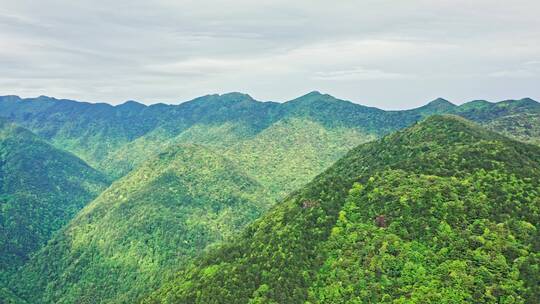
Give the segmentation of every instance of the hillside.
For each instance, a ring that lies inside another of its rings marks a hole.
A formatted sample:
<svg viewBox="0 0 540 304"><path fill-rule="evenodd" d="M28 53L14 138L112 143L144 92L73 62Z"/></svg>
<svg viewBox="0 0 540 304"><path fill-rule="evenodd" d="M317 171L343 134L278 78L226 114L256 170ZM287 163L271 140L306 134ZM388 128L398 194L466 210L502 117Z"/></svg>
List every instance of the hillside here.
<svg viewBox="0 0 540 304"><path fill-rule="evenodd" d="M490 129L525 142L528 142L533 144L540 145L540 113L529 113L526 112L517 114L505 116L492 120L486 124L486 127Z"/></svg>
<svg viewBox="0 0 540 304"><path fill-rule="evenodd" d="M537 303L540 298L539 282L540 252L540 148L508 139L455 116L433 116L420 123L376 141L358 146L303 188L295 192L247 228L242 235L205 255L148 298L145 303L453 303Z"/></svg>
<svg viewBox="0 0 540 304"><path fill-rule="evenodd" d="M0 286L0 303L5 304L27 304L26 302L21 299L11 292L8 288Z"/></svg>
<svg viewBox="0 0 540 304"><path fill-rule="evenodd" d="M124 146L143 136L161 129L167 140L178 135L196 124L209 125L220 125L229 121L247 126L250 133L257 132L269 124L273 116L274 103L257 102L247 95L238 93L231 93L220 95L208 95L177 105L156 104L147 106L131 101L115 106L101 103L93 104L68 100L61 100L44 96L34 98L22 99L16 96L0 96L0 116L23 125L42 137L57 146L74 153L95 167L115 178L120 177L115 167L110 165L111 156ZM141 153L147 157L153 154ZM121 174L126 174L125 169Z"/></svg>
<svg viewBox="0 0 540 304"><path fill-rule="evenodd" d="M25 262L29 256L47 242L53 233L69 221L87 203L98 195L108 184L106 177L72 154L56 149L27 130L4 121L0 120L0 253L0 283L12 272Z"/></svg>
<svg viewBox="0 0 540 304"><path fill-rule="evenodd" d="M338 127L328 128L320 123L304 118L294 118L281 120L264 130L252 139L244 141L224 150L226 155L267 188L273 196L279 199L308 182L312 178L321 172L356 145L374 139L375 136L362 133L353 128Z"/></svg>
<svg viewBox="0 0 540 304"><path fill-rule="evenodd" d="M196 145L175 145L155 156L115 183L87 206L28 263L14 280L17 294L31 303L134 303L141 296L156 288L177 269L210 245L228 238L257 217L270 206L271 202L262 187L236 167L232 162L204 147Z"/></svg>
<svg viewBox="0 0 540 304"><path fill-rule="evenodd" d="M325 155L332 156L317 158L309 157L294 167L285 168L297 178L291 179L287 178L270 185L270 188L279 188L283 185L291 185L287 190L299 187L344 154L347 149L334 149L336 142L344 142L353 135L348 147L376 138L406 127L432 114L456 114L523 141L537 143L540 138L535 130L540 128L535 119L524 128L516 125L514 118L526 115L540 115L540 104L532 99L511 100L495 103L484 101L475 101L457 106L441 98L435 100L420 108L403 111L388 111L364 106L316 92L311 93L283 103L260 102L245 94L237 93L207 95L176 105L157 104L146 106L132 101L116 106L61 100L43 96L36 98L22 99L16 96L0 96L0 116L26 127L58 147L72 152L113 179L121 177L150 157L161 151L171 144L194 143L215 147L220 152L224 149L229 150L229 157L239 150L243 153L257 152L264 148L272 155L269 160L278 160L283 151L305 152L290 146L290 142L302 138L307 134L332 134L333 142L325 141L326 137L312 136L308 148L315 146ZM247 161L246 170L256 171L265 170L268 166L256 168L258 164L248 160L261 156L254 154L241 154L238 161ZM286 134L288 139L278 139L271 137L273 133ZM272 175L284 172L278 168ZM259 181L265 184L265 176ZM311 170L305 170L301 168L318 168ZM315 126L317 130L311 130L310 126ZM300 142L293 142L299 147Z"/></svg>

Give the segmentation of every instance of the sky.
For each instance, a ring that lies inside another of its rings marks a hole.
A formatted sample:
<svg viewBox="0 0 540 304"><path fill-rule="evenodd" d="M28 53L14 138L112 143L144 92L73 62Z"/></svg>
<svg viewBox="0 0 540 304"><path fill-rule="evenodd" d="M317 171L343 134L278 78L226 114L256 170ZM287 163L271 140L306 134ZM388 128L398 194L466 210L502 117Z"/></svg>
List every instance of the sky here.
<svg viewBox="0 0 540 304"><path fill-rule="evenodd" d="M540 1L428 0L367 0L363 1L277 0L182 1L156 0L40 0L0 0L0 95L18 95L25 97L43 95L80 100L118 104L130 99L149 104L158 102L177 103L203 95L236 91L246 93L261 101L286 101L315 90L358 103L385 109L403 109L419 106L440 96L457 104L476 99L496 101L527 97L540 100Z"/></svg>

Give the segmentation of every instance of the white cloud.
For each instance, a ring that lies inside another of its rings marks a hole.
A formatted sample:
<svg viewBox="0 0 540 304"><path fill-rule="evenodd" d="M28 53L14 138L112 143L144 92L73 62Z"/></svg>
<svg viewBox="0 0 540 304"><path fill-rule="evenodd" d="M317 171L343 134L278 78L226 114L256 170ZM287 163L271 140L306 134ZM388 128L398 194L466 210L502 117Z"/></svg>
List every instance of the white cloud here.
<svg viewBox="0 0 540 304"><path fill-rule="evenodd" d="M209 93L228 91L244 91L265 100L285 100L312 90L326 91L340 97L389 108L403 108L415 106L435 97L442 96L458 101L480 98L502 99L525 95L540 99L537 85L540 81L538 65L540 50L540 2L531 0L518 0L509 5L503 1L481 0L404 1L376 0L360 1L346 0L335 3L319 0L275 1L219 0L153 0L79 1L57 0L32 1L28 0L0 0L0 94L17 94L28 96L44 94L76 99L106 101L117 103L130 99L152 102L161 101L176 102Z"/></svg>
<svg viewBox="0 0 540 304"><path fill-rule="evenodd" d="M333 71L317 72L314 77L321 80L348 81L360 80L379 79L392 79L409 78L413 76L411 75L402 74L396 73L388 72L376 69L354 68L355 69Z"/></svg>
<svg viewBox="0 0 540 304"><path fill-rule="evenodd" d="M491 77L504 78L529 78L537 76L537 74L529 70L521 69L515 69L517 70L496 71L489 74L487 74Z"/></svg>

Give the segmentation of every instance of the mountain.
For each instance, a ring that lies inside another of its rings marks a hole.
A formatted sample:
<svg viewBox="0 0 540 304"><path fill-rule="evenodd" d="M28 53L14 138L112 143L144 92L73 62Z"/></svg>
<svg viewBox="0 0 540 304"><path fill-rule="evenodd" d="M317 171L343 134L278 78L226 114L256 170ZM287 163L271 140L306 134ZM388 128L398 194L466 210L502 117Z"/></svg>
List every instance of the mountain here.
<svg viewBox="0 0 540 304"><path fill-rule="evenodd" d="M475 101L457 107L445 99L439 98L420 108L403 111L388 111L360 105L318 92L313 92L283 103L257 101L247 94L235 93L206 95L178 105L155 104L147 106L131 101L118 106L85 103L42 96L37 98L22 99L15 96L0 97L0 116L27 127L56 146L74 153L113 179L122 177L148 159L172 145L189 143L200 144L211 148L217 153L223 153L270 191L273 197L280 199L288 192L303 185L325 169L356 145L404 128L430 115L437 114L455 114L478 122L487 127L523 141L538 143L540 138L535 130L540 129L536 119L527 124L525 115L540 115L540 104L531 99L525 99L492 103L485 101Z"/></svg>
<svg viewBox="0 0 540 304"><path fill-rule="evenodd" d="M306 118L293 118L291 119L283 119L264 130L252 139L243 141L231 147L223 150L225 154L268 189L274 198L282 198L292 191L305 184L352 148L359 144L377 138L373 135L363 133L353 128L339 127L325 127L322 123Z"/></svg>
<svg viewBox="0 0 540 304"><path fill-rule="evenodd" d="M486 123L486 127L508 136L510 136L525 142L529 142L535 144L540 145L540 113L530 113L524 112L517 114L509 115L494 119Z"/></svg>
<svg viewBox="0 0 540 304"><path fill-rule="evenodd" d="M97 198L87 206L41 250L21 270L13 281L14 289L20 297L31 303L135 303L139 297L156 288L180 267L209 246L228 238L256 218L272 204L264 188L243 172L229 160L207 148L197 145L174 145L148 160L124 177L115 182Z"/></svg>
<svg viewBox="0 0 540 304"><path fill-rule="evenodd" d="M14 271L28 259L30 255L46 243L53 233L70 220L87 203L98 195L108 184L107 178L72 154L56 149L27 130L0 119L0 266L0 284L7 275Z"/></svg>
<svg viewBox="0 0 540 304"><path fill-rule="evenodd" d="M158 104L147 106L133 102L129 102L116 106L101 103L93 104L59 99L43 96L36 98L22 99L16 96L8 96L0 97L0 115L31 130L41 137L48 140L55 145L74 153L95 167L107 173L115 179L128 172L116 173L116 168L110 166L108 157L127 144L157 129L167 130L168 136L175 136L196 124L219 124L230 122L247 125L255 131L264 127L268 118L267 112L272 110L272 103L257 102L247 95L238 93L204 96L177 106Z"/></svg>
<svg viewBox="0 0 540 304"><path fill-rule="evenodd" d="M537 303L540 299L540 199L540 147L509 139L456 116L433 116L421 122L376 141L359 145L304 187L294 192L252 224L238 237L205 254L143 302L149 303Z"/></svg>
<svg viewBox="0 0 540 304"><path fill-rule="evenodd" d="M231 93L220 95L209 95L186 102L178 106L172 106L170 113L161 115L166 118L155 128L141 136L117 149L111 149L109 154L98 167L103 167L103 170L116 177L122 176L137 166L145 160L169 145L189 143L209 145L220 149L253 137L272 123L275 110L277 104L257 102L247 95L238 93ZM144 114L141 114L141 119L144 119Z"/></svg>
<svg viewBox="0 0 540 304"><path fill-rule="evenodd" d="M425 117L435 114L454 113L458 107L447 100L442 98L438 98L421 107L412 110L404 111L405 112L413 113Z"/></svg>
<svg viewBox="0 0 540 304"><path fill-rule="evenodd" d="M245 254L249 248L254 259L247 262L265 268L264 280L250 272L239 276L262 288L254 297L252 287L239 286L238 291L249 290L249 295L232 294L242 299L262 297L263 289L276 290L275 281L306 280L300 289L291 284L290 298L273 297L278 302L287 302L299 299L325 302L317 296L328 280L321 271L324 260L343 248L330 246L330 237L340 211L344 210L348 192L367 171L376 181L378 175L386 174L378 187L384 189L383 181L410 180L412 184L403 186L404 192L422 184L422 176L442 166L441 161L466 162L475 155L488 158L494 156L477 153L465 143L470 155L454 147L446 154L448 133L461 141L461 134L475 133L475 139L492 138L493 134L455 118L451 118L467 127L458 132L443 124L443 132L427 131L417 138L418 142L434 142L438 154L429 159L411 158L408 164L405 158L411 153L431 151L432 146L415 147L412 141L406 143L411 150L397 150L400 141L366 153L377 154L357 167L352 159L339 174L328 176L333 169L317 177L352 148L410 126L431 115L450 113L471 119L487 128L529 143L540 143L540 104L530 98L499 102L475 101L458 106L439 98L420 108L403 111L388 111L360 105L317 92L311 93L283 103L257 101L247 94L237 93L207 95L178 105L157 104L148 106L132 101L116 106L61 100L44 96L28 99L11 96L0 97L0 117L30 129L55 147L72 152L117 181L53 238L7 285L31 303L38 301L68 303L76 301L133 302L166 282L175 282L170 277L207 248L233 235L276 201L284 200L261 221L278 211L278 221L269 220L265 229L276 235L247 244L248 240L237 242ZM264 261L268 256L296 254L307 254L301 268L286 256L280 263L291 262L290 277L279 278L279 267ZM297 210L324 210L324 216L313 219L317 224L304 222ZM185 295L172 284L157 293L159 301L161 296L173 297ZM458 177L476 167L462 169L451 168L448 174ZM210 206L227 205L226 211L212 210L212 219L205 218ZM218 163L227 170L207 171L206 163ZM156 222L179 233L171 235L166 228L154 230ZM313 188L315 199L298 197ZM326 183L303 185L327 175ZM313 229L315 234L304 236L297 228ZM325 195L333 199L331 204L320 199ZM293 244L300 236L310 241ZM246 191L233 180L249 185ZM400 167L386 163L399 159ZM146 172L153 172L151 180L144 179ZM292 221L284 227L284 218ZM440 171L435 176L447 178ZM283 214L289 211L295 219ZM385 170L405 170L400 173Z"/></svg>

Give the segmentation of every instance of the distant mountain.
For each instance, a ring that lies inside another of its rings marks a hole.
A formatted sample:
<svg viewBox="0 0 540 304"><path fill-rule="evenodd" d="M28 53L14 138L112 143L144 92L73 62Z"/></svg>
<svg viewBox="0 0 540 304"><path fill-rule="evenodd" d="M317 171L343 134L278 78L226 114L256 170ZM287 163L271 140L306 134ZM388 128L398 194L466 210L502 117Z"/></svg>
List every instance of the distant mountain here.
<svg viewBox="0 0 540 304"><path fill-rule="evenodd" d="M154 129L159 123L160 116L164 118L170 107L163 105L157 105L150 107L133 107L122 105L114 107L107 104L97 104L85 103L68 100L60 100L44 96L36 98L21 99L16 96L5 96L0 98L0 115L31 130L41 137L48 140L56 146L74 153L94 167L100 168L99 164L109 153Z"/></svg>
<svg viewBox="0 0 540 304"><path fill-rule="evenodd" d="M490 129L525 142L529 142L535 144L540 145L540 113L528 113L524 111L522 113L504 116L491 120L486 123L486 127Z"/></svg>
<svg viewBox="0 0 540 304"><path fill-rule="evenodd" d="M438 98L421 107L415 109L403 111L402 112L408 113L406 112L412 113L426 117L430 115L437 114L441 114L457 112L456 111L459 107L453 104L447 100L442 98Z"/></svg>
<svg viewBox="0 0 540 304"><path fill-rule="evenodd" d="M493 120L508 116L526 113L540 113L540 103L530 98L526 98L518 100L508 100L495 103L491 103L484 101L473 101L462 105L454 111L455 113L468 119L483 123L488 123Z"/></svg>
<svg viewBox="0 0 540 304"><path fill-rule="evenodd" d="M422 122L373 142L358 146L303 188L295 192L247 228L241 236L209 252L150 297L143 303L538 303L540 299L540 199L540 147L515 141L487 130L456 116L432 116Z"/></svg>
<svg viewBox="0 0 540 304"><path fill-rule="evenodd" d="M325 127L322 123L306 118L293 118L280 120L251 139L243 141L223 151L227 156L254 177L272 193L273 197L282 198L292 191L306 183L313 177L320 173L341 156L360 143L375 139L375 135L365 134L353 128L339 127Z"/></svg>
<svg viewBox="0 0 540 304"><path fill-rule="evenodd" d="M0 119L0 266L0 283L4 280L6 275L14 271L26 261L30 255L46 243L53 233L69 221L87 203L94 198L108 185L108 180L104 175L90 167L76 156L53 147L29 131Z"/></svg>
<svg viewBox="0 0 540 304"><path fill-rule="evenodd" d="M492 103L485 101L476 101L457 107L441 97L420 108L403 111L388 111L364 106L316 92L312 92L285 103L260 102L245 94L237 93L207 95L178 105L158 104L147 106L132 101L116 106L84 103L41 96L37 98L21 99L15 96L0 97L0 115L29 128L58 147L72 152L114 179L121 177L147 159L173 144L192 143L208 146L218 153L224 153L268 189L273 189L272 195L277 198L307 182L342 156L351 147L406 127L430 115L437 114L456 114L478 122L490 128L521 140L534 143L540 141L538 134L511 119L517 115L540 115L540 104L530 99ZM540 129L536 121L529 125L532 130Z"/></svg>
<svg viewBox="0 0 540 304"><path fill-rule="evenodd" d="M259 217L272 203L264 188L243 172L229 160L207 148L196 145L174 145L161 152L115 183L87 206L41 250L32 259L11 282L17 294L31 303L136 303L137 299L158 287L180 267L211 245L231 237L248 223Z"/></svg>

